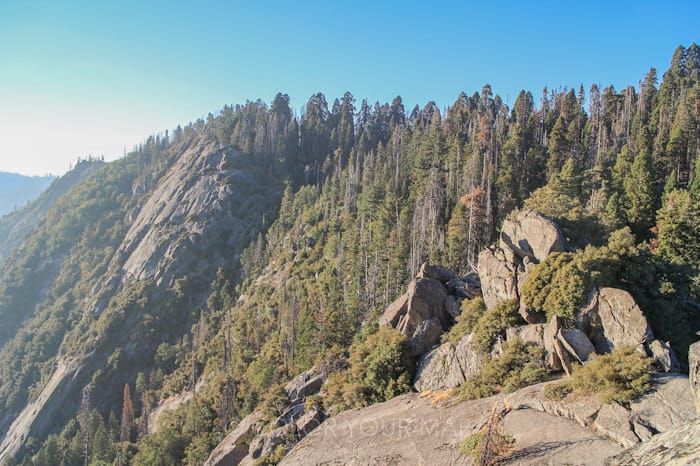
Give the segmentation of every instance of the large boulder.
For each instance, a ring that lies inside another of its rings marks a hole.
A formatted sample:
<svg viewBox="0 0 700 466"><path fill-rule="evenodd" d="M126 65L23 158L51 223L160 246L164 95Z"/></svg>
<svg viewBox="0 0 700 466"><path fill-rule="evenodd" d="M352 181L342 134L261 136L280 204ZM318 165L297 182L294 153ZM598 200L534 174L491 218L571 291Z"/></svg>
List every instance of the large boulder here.
<svg viewBox="0 0 700 466"><path fill-rule="evenodd" d="M558 338L559 340L570 355L574 356L578 362L582 364L587 361L592 354L595 354L595 349L586 335L578 329L564 329L559 332Z"/></svg>
<svg viewBox="0 0 700 466"><path fill-rule="evenodd" d="M285 391L291 404L299 403L305 400L305 398L318 392L325 381L324 374L314 368L313 368L304 372L290 381L285 387Z"/></svg>
<svg viewBox="0 0 700 466"><path fill-rule="evenodd" d="M565 329L560 318L556 314L544 328L543 332L543 336L547 367L552 370L564 370L567 374L571 374L574 365L578 363L583 363L587 361L591 355L595 354L595 349L593 345L586 335L586 334L576 329Z"/></svg>
<svg viewBox="0 0 700 466"><path fill-rule="evenodd" d="M297 429L296 424L289 424L277 428L264 435L258 437L253 440L250 445L249 452L250 457L256 459L271 455L279 445L293 445L297 439Z"/></svg>
<svg viewBox="0 0 700 466"><path fill-rule="evenodd" d="M479 256L478 269L484 301L489 309L495 306L498 302L513 299L519 299L522 286L531 270L552 252L561 252L566 250L565 239L556 224L536 211L527 210L520 213L513 219L505 220L501 231L499 247L491 247L482 251ZM545 321L542 314L521 306L521 314L528 323L541 323Z"/></svg>
<svg viewBox="0 0 700 466"><path fill-rule="evenodd" d="M482 251L479 255L478 264L482 295L487 308L491 309L499 302L519 298L518 290L517 271L517 266L508 259L503 249L491 247Z"/></svg>
<svg viewBox="0 0 700 466"><path fill-rule="evenodd" d="M471 347L471 335L462 338L456 346L448 342L421 356L419 360L416 375L414 381L414 386L417 391L434 390L441 390L459 386L468 378L478 373L482 357Z"/></svg>
<svg viewBox="0 0 700 466"><path fill-rule="evenodd" d="M389 305L379 320L379 325L381 326L390 325L395 328L396 328L401 318L406 314L410 297L408 293L402 295Z"/></svg>
<svg viewBox="0 0 700 466"><path fill-rule="evenodd" d="M260 412L256 411L247 416L239 423L235 429L226 436L212 452L204 464L204 466L226 466L239 464L248 454L250 444L260 432L260 427L262 416Z"/></svg>
<svg viewBox="0 0 700 466"><path fill-rule="evenodd" d="M692 393L695 401L695 405L697 413L700 414L700 342L696 342L689 347L689 377Z"/></svg>
<svg viewBox="0 0 700 466"><path fill-rule="evenodd" d="M619 289L604 287L593 291L587 304L582 308L577 317L577 327L588 335L598 353L608 353L615 347L627 345L642 348L653 340L653 335L645 315L629 292Z"/></svg>
<svg viewBox="0 0 700 466"><path fill-rule="evenodd" d="M557 342L558 336L561 329L561 324L558 316L554 316L544 328L543 332L543 336L545 352L545 364L550 370L559 371L563 369L560 359L555 348L555 342Z"/></svg>
<svg viewBox="0 0 700 466"><path fill-rule="evenodd" d="M447 291L440 281L429 278L418 278L411 283L406 293L389 306L380 319L380 325L390 325L407 336L412 355L417 356L426 352L439 342L441 333L448 328L451 318L447 311L446 306L448 295Z"/></svg>
<svg viewBox="0 0 700 466"><path fill-rule="evenodd" d="M451 270L443 267L437 266L432 266L425 262L421 264L417 278L428 278L436 280L441 282L446 283L455 278L455 273Z"/></svg>
<svg viewBox="0 0 700 466"><path fill-rule="evenodd" d="M475 271L460 278L453 278L446 283L446 286L449 292L457 298L462 299L472 299L481 296L481 285L479 275Z"/></svg>
<svg viewBox="0 0 700 466"><path fill-rule="evenodd" d="M652 359L652 364L657 372L676 373L680 372L680 366L675 354L668 343L663 342L659 340L652 340L648 345L647 349Z"/></svg>
<svg viewBox="0 0 700 466"><path fill-rule="evenodd" d="M521 340L524 343L532 343L540 346L544 346L544 330L546 326L545 324L534 324L530 325L524 325L516 327L510 327L506 329L506 341L511 341L517 339Z"/></svg>
<svg viewBox="0 0 700 466"><path fill-rule="evenodd" d="M554 252L561 252L566 250L566 241L561 231L555 223L538 212L533 210L526 210L519 213L515 219L506 219L503 224L500 237L501 248L510 250L522 259L528 257L538 263L545 259L548 255Z"/></svg>
<svg viewBox="0 0 700 466"><path fill-rule="evenodd" d="M408 343L409 349L411 356L418 356L428 351L439 342L444 329L437 317L431 317L427 319L420 321L415 329L409 327L406 331L402 328L398 329L410 337Z"/></svg>

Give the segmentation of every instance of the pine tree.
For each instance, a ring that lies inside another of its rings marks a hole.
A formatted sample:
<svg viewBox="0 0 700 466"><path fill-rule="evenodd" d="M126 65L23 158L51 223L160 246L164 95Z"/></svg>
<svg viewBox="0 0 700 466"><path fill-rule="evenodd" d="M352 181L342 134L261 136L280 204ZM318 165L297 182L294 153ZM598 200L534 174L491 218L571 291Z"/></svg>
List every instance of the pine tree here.
<svg viewBox="0 0 700 466"><path fill-rule="evenodd" d="M700 256L700 208L700 204L692 199L690 192L682 189L676 189L666 194L663 207L658 212L657 230L658 234L658 253L673 263L693 265L697 267Z"/></svg>
<svg viewBox="0 0 700 466"><path fill-rule="evenodd" d="M131 442L131 433L134 420L134 411L133 404L130 392L130 387L128 383L125 383L123 391L122 414L120 440L123 442Z"/></svg>
<svg viewBox="0 0 700 466"><path fill-rule="evenodd" d="M638 237L643 238L648 236L650 227L653 225L655 197L653 187L654 180L652 173L650 157L646 151L641 151L635 158L630 169L630 173L624 181L624 186L626 202L626 215L632 229Z"/></svg>

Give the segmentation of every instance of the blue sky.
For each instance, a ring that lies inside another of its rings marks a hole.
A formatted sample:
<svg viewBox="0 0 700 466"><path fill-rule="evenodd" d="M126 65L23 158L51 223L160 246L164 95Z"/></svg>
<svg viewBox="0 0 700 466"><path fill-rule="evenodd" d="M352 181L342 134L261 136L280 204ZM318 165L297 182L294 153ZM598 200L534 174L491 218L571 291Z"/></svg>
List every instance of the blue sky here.
<svg viewBox="0 0 700 466"><path fill-rule="evenodd" d="M407 108L434 100L442 107L452 103L461 90L471 94L487 83L505 100L512 103L520 89L530 90L537 98L543 87L616 86L636 85L652 65L663 74L676 47L700 41L700 2L692 1L545 2L499 1L482 2L456 1L387 2L358 0L351 2L313 1L192 1L184 2L3 0L0 4L0 170L31 174L62 173L79 157L104 155L107 160L117 157L151 133L163 131L219 110L223 105L261 98L269 103L278 91L289 93L294 108L300 109L311 94L321 90L330 102L348 90L359 100L385 102L400 94Z"/></svg>

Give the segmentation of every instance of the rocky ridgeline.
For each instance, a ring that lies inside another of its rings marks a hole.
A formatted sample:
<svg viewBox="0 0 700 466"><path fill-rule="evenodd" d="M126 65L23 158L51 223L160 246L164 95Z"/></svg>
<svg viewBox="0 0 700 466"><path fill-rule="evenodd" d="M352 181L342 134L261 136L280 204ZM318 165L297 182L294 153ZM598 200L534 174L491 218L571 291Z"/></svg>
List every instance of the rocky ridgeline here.
<svg viewBox="0 0 700 466"><path fill-rule="evenodd" d="M489 355L478 352L472 345L472 335L465 336L456 344L439 342L454 323L463 301L482 296L489 309L506 300L519 300L519 312L528 324L505 329L505 341L519 340L544 347L547 369L571 374L574 366L620 346L632 346L652 358L657 374L653 379L653 392L625 407L616 403L603 405L594 395L582 399L554 401L542 396L545 383L525 388L510 395L506 426L515 438L517 464L557 464L585 459L588 464L641 464L640 458L653 449L662 465L670 456L661 452L657 439L666 438L683 442L695 434L700 435L700 423L694 419L693 402L700 414L700 343L693 345L690 352L690 380L681 374L673 351L667 344L655 339L644 313L626 290L605 287L593 289L585 305L576 312L575 325L568 327L556 316L547 322L544 315L521 304L521 286L533 268L552 253L567 251L566 241L556 224L536 211L526 211L504 222L498 247L489 247L479 255L479 273L458 277L449 269L423 264L417 277L410 283L405 294L391 304L380 318L380 325L392 327L406 335L411 353L418 361L414 389L426 393L457 387L477 373L488 358L499 357L498 341ZM261 425L262 414L256 411L240 422L212 453L205 465L253 464L257 459L272 454L279 444L292 449L281 464L353 464L437 460L450 462L461 461L459 442L478 429L495 398L465 402L456 406L436 405L414 393L366 408L341 413L313 432L328 416L314 408L306 411L304 400L320 391L330 371L314 369L300 375L285 387L290 403L271 428ZM368 424L382 435L399 426L391 439L365 435ZM700 448L686 446L680 453L698 459Z"/></svg>
<svg viewBox="0 0 700 466"><path fill-rule="evenodd" d="M653 358L654 367L661 372L678 372L679 366L672 349L665 343L655 339L646 317L631 295L625 290L605 287L593 289L587 302L576 314L576 327L566 328L556 316L547 323L543 314L525 306L520 298L522 285L533 268L550 254L567 250L564 237L556 224L539 213L529 210L520 213L516 218L504 221L499 246L486 249L479 256L478 281L471 277L471 290L480 289L487 308L492 308L502 301L518 300L520 313L528 325L508 328L505 337L507 341L519 339L524 342L537 344L545 349L548 370L571 373L573 365L585 363L592 355L608 353L615 347L631 345ZM416 351L438 343L441 335L436 324L425 325L420 319L431 314L419 306L413 306L420 311L411 313L412 306L404 304L439 302L444 307L433 307L443 316L448 309L458 309L462 299L470 299L450 294L447 287L439 287L432 278L431 288L411 286L406 294L389 307L383 317L381 323L390 324L406 334ZM425 353L420 357L414 386L418 390L432 390L456 387L478 372L481 358L469 342L471 336L467 335L456 345L446 343ZM440 268L440 277L445 279L455 274ZM439 291L431 294L426 293L427 289ZM427 278L418 278L414 283L419 283Z"/></svg>

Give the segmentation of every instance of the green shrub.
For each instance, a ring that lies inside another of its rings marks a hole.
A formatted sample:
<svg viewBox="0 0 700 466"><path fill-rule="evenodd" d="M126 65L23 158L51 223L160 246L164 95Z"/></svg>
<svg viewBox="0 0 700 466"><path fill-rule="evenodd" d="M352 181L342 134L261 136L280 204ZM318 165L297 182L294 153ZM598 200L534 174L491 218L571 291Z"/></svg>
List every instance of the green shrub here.
<svg viewBox="0 0 700 466"><path fill-rule="evenodd" d="M569 394L582 395L595 393L603 403L610 403L614 401L624 404L631 402L632 400L649 392L650 388L650 360L630 346L625 346L613 350L610 354L595 356L590 362L575 368L571 378L562 382L546 387L544 395L550 399L562 399Z"/></svg>
<svg viewBox="0 0 700 466"><path fill-rule="evenodd" d="M281 415L283 411L289 404L289 400L283 387L279 384L275 384L266 391L259 408L263 415L264 420L267 422L271 422Z"/></svg>
<svg viewBox="0 0 700 466"><path fill-rule="evenodd" d="M490 351L498 336L503 336L506 328L525 323L519 313L519 305L517 300L511 300L499 303L493 308L488 311L482 298L462 301L461 314L456 318L456 323L443 338L443 342L447 341L456 346L465 335L473 334L472 341L477 350L486 353Z"/></svg>
<svg viewBox="0 0 700 466"><path fill-rule="evenodd" d="M463 440L460 445L460 452L466 456L470 456L476 462L481 452L484 435L482 432L477 432L470 435Z"/></svg>
<svg viewBox="0 0 700 466"><path fill-rule="evenodd" d="M479 320L486 311L486 307L483 298L479 297L474 299L462 301L461 308L461 314L457 316L455 325L442 337L443 343L448 341L456 346L462 338L473 332Z"/></svg>
<svg viewBox="0 0 700 466"><path fill-rule="evenodd" d="M559 401L563 399L571 393L572 393L573 389L570 383L566 383L569 381L564 382L556 383L545 386L543 393L545 398L551 400Z"/></svg>
<svg viewBox="0 0 700 466"><path fill-rule="evenodd" d="M492 433L489 441L490 447L490 452L484 452L486 435L483 430L470 435L463 440L460 445L460 451L463 455L471 457L475 464L480 460L485 460L489 464L499 464L493 460L507 452L515 441L511 436L503 434L499 432ZM490 458L485 458L487 453L490 453Z"/></svg>
<svg viewBox="0 0 700 466"><path fill-rule="evenodd" d="M493 308L482 314L474 328L473 342L476 348L483 352L489 352L493 344L499 335L503 336L506 328L525 323L519 313L519 306L517 300L511 300L499 303Z"/></svg>
<svg viewBox="0 0 700 466"><path fill-rule="evenodd" d="M364 341L356 343L351 347L349 359L350 365L348 369L331 375L326 385L323 404L335 411L339 410L365 406L370 404L387 400L399 394L410 391L414 363L410 357L406 337L398 331L384 326L375 334L369 335Z"/></svg>
<svg viewBox="0 0 700 466"><path fill-rule="evenodd" d="M546 378L548 374L544 364L544 348L531 343L524 343L517 339L503 344L504 351L500 358L489 360L481 369L477 375L465 381L456 391L462 400L481 398L493 395L502 391L511 392L525 386L540 382Z"/></svg>
<svg viewBox="0 0 700 466"><path fill-rule="evenodd" d="M700 314L695 311L697 296L693 293L692 271L686 266L672 264L659 255L654 255L646 244L636 245L632 231L626 227L611 233L607 245L599 247L587 247L574 253L553 253L532 270L522 287L522 302L535 311L546 313L548 319L555 315L561 317L567 326L572 325L577 311L584 305L593 287L608 286L628 290L645 313L655 335L660 339L669 341L677 355L683 371L687 371L687 349L695 339L694 333L700 323Z"/></svg>
<svg viewBox="0 0 700 466"><path fill-rule="evenodd" d="M259 458L255 461L254 466L274 466L278 464L284 457L288 453L288 448L284 445L278 445L275 449L271 455L265 456Z"/></svg>

